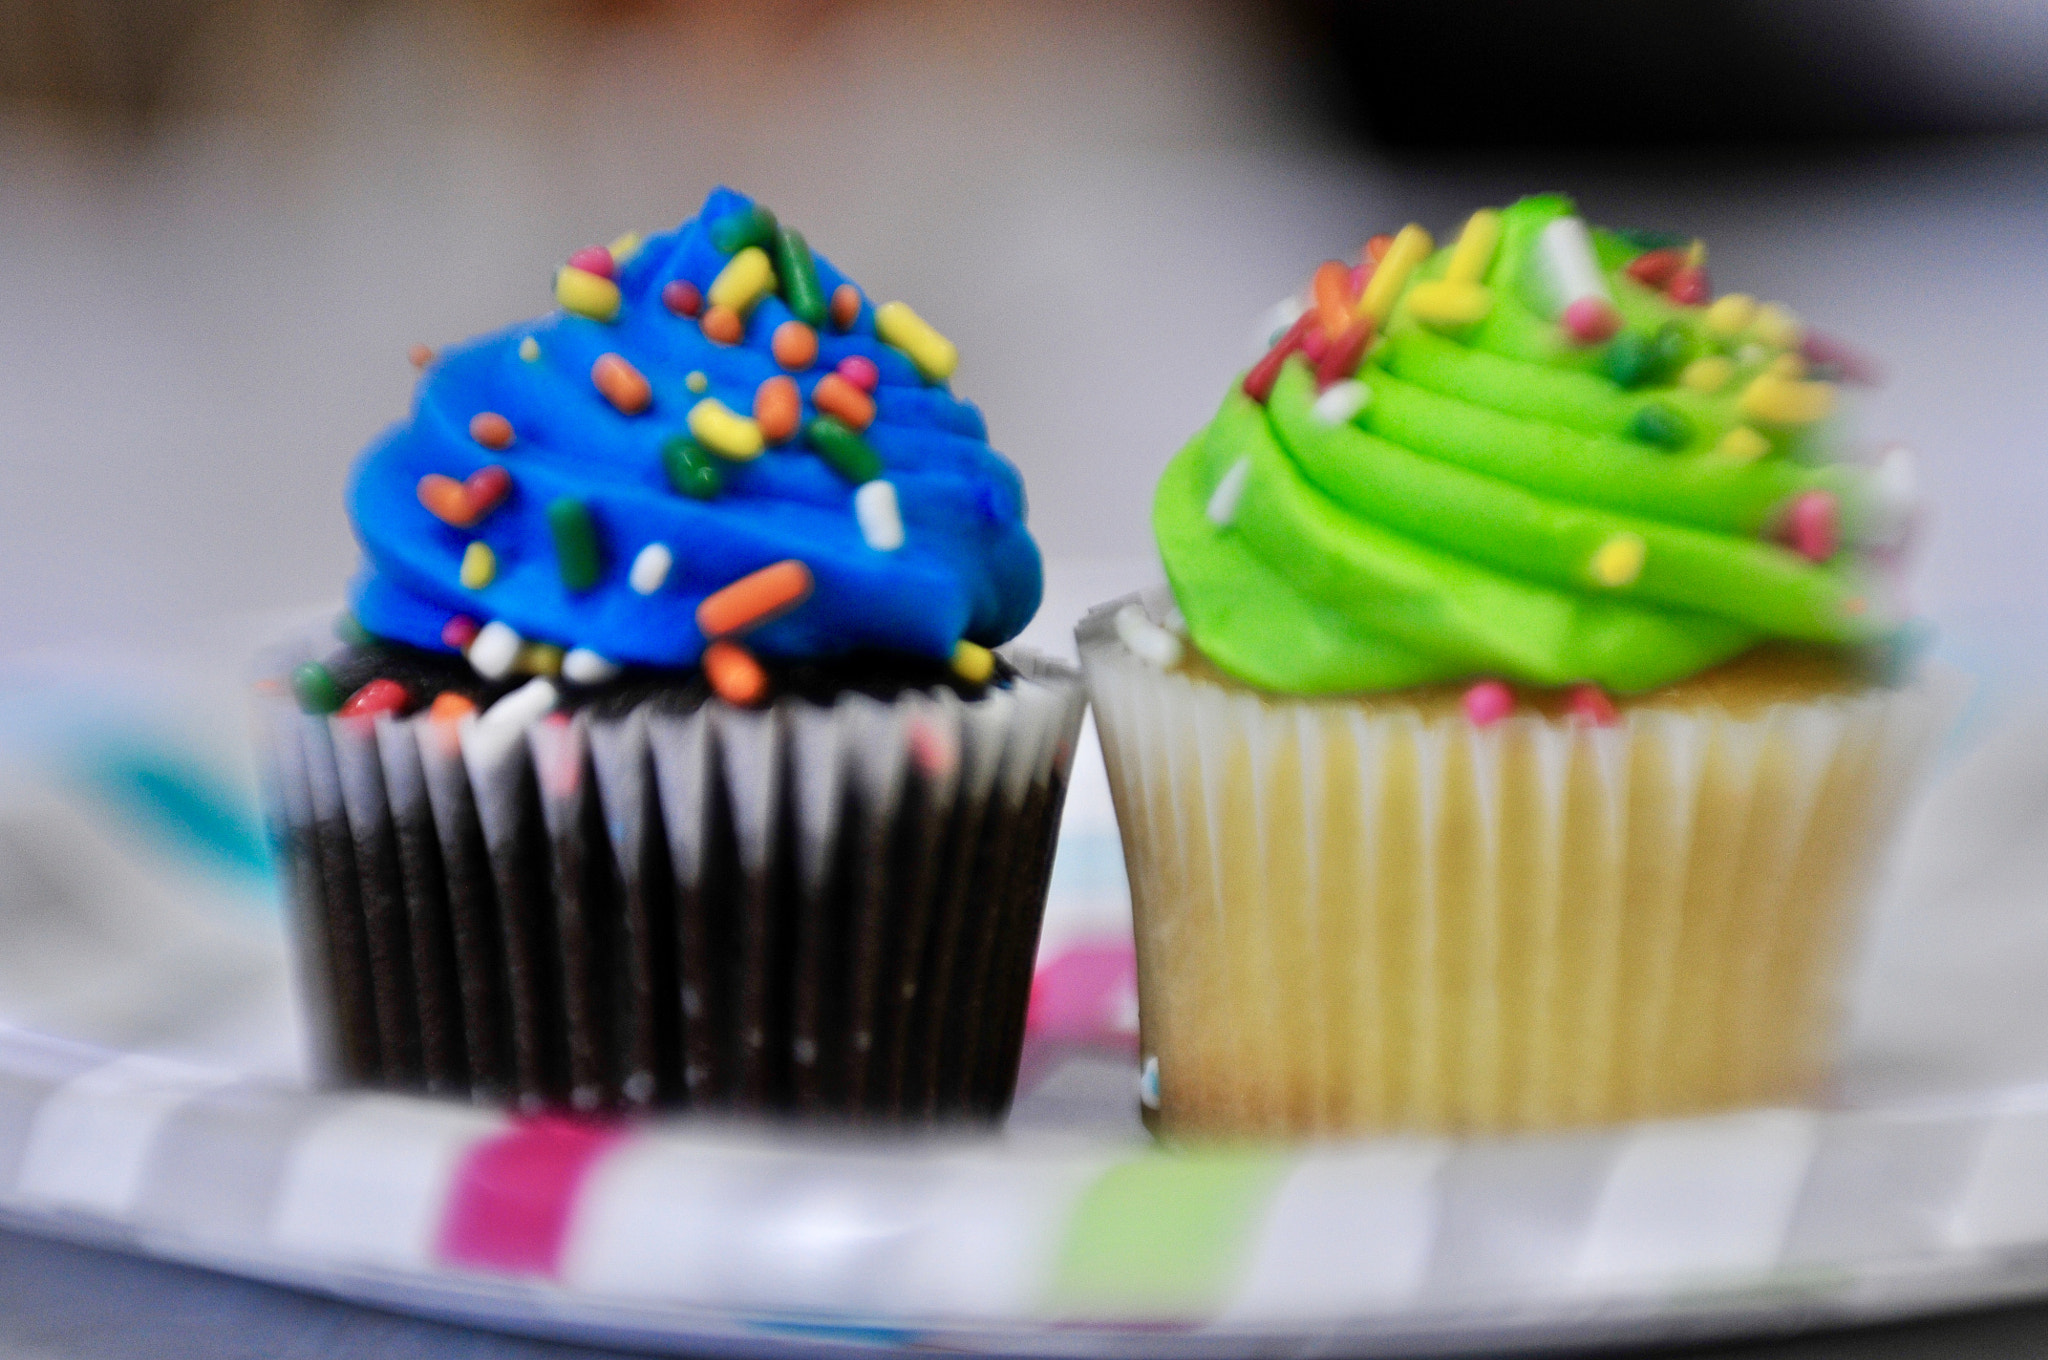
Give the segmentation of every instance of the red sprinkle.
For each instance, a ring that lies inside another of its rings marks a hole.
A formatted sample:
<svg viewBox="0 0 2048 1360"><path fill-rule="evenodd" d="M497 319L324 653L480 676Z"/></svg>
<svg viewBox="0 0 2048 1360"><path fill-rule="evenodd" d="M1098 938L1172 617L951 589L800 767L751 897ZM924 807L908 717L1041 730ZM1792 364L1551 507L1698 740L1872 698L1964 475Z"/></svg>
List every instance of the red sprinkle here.
<svg viewBox="0 0 2048 1360"><path fill-rule="evenodd" d="M474 441L487 448L501 450L510 446L514 440L514 430L508 419L498 413L486 411L473 416L469 425L469 434Z"/></svg>
<svg viewBox="0 0 2048 1360"><path fill-rule="evenodd" d="M1809 363L1830 369L1843 381L1862 386L1875 386L1881 382L1883 375L1880 365L1871 357L1840 339L1808 330L1803 340L1802 353Z"/></svg>
<svg viewBox="0 0 2048 1360"><path fill-rule="evenodd" d="M1786 540L1794 551L1816 563L1823 563L1834 557L1838 544L1838 507L1836 499L1831 493L1820 490L1809 490L1795 497L1789 509L1786 525Z"/></svg>
<svg viewBox="0 0 2048 1360"><path fill-rule="evenodd" d="M841 331L851 330L859 318L862 306L861 296L857 288L849 283L843 283L834 290L829 305L830 321L835 328Z"/></svg>
<svg viewBox="0 0 2048 1360"><path fill-rule="evenodd" d="M1677 249L1668 248L1653 250L1637 257L1625 267L1624 272L1628 277L1653 289L1662 289L1685 264L1686 252Z"/></svg>
<svg viewBox="0 0 2048 1360"><path fill-rule="evenodd" d="M1688 266L1679 270L1672 276L1666 292L1673 301L1685 306L1699 306L1711 301L1711 289L1706 269L1701 266Z"/></svg>
<svg viewBox="0 0 2048 1360"><path fill-rule="evenodd" d="M1317 360L1316 374L1319 390L1355 376L1373 336L1373 326L1370 318L1360 318L1339 338L1330 344L1324 354Z"/></svg>
<svg viewBox="0 0 2048 1360"><path fill-rule="evenodd" d="M1254 401L1263 403L1268 399L1274 382L1287 357L1301 347L1304 337L1315 328L1315 312L1304 313L1263 358L1248 371L1242 382L1242 390Z"/></svg>
<svg viewBox="0 0 2048 1360"><path fill-rule="evenodd" d="M364 685L346 700L338 711L341 717L372 717L381 713L401 713L411 704L411 694L400 682L386 678L376 678Z"/></svg>
<svg viewBox="0 0 2048 1360"><path fill-rule="evenodd" d="M568 260L569 267L579 269L606 279L613 279L615 272L615 263L609 248L602 246L590 246L574 252Z"/></svg>
<svg viewBox="0 0 2048 1360"><path fill-rule="evenodd" d="M1619 718L1618 712L1609 696L1597 684L1585 683L1573 687L1567 700L1566 710L1568 717L1602 727L1617 725Z"/></svg>
<svg viewBox="0 0 2048 1360"><path fill-rule="evenodd" d="M851 355L839 362L835 370L839 375L864 392L873 393L879 385L879 367L869 358L859 355Z"/></svg>
<svg viewBox="0 0 2048 1360"><path fill-rule="evenodd" d="M702 295L696 285L686 280L677 279L665 284L661 294L664 305L675 315L693 319L702 309Z"/></svg>
<svg viewBox="0 0 2048 1360"><path fill-rule="evenodd" d="M1471 686L1464 694L1462 703L1469 720L1477 727L1489 726L1508 717L1514 711L1515 699L1512 690L1500 680L1483 680Z"/></svg>
<svg viewBox="0 0 2048 1360"><path fill-rule="evenodd" d="M476 620L464 615L454 615L444 625L440 634L441 640L445 645L458 651L465 651L480 631L480 626Z"/></svg>
<svg viewBox="0 0 2048 1360"><path fill-rule="evenodd" d="M1614 307L1603 299L1592 297L1582 297L1567 305L1562 318L1563 325L1576 344L1589 345L1603 342L1616 334L1620 327L1621 319Z"/></svg>

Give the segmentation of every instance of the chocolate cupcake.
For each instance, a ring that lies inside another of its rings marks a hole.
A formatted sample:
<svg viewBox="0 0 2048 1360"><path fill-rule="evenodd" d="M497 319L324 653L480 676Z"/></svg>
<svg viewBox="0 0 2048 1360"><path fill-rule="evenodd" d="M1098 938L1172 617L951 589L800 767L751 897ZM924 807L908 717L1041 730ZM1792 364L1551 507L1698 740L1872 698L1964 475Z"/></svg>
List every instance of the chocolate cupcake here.
<svg viewBox="0 0 2048 1360"><path fill-rule="evenodd" d="M259 689L271 754L271 799L325 1071L337 1083L579 1109L674 1107L912 1123L1001 1115L1012 1093L1050 862L1083 696L1072 669L1031 655L994 654L1036 611L1042 583L1016 471L988 446L979 412L948 392L954 347L900 303L878 307L762 207L722 189L675 233L578 252L556 276L557 311L426 359L414 413L364 452L348 493L365 560L333 642L295 638L266 659Z"/></svg>

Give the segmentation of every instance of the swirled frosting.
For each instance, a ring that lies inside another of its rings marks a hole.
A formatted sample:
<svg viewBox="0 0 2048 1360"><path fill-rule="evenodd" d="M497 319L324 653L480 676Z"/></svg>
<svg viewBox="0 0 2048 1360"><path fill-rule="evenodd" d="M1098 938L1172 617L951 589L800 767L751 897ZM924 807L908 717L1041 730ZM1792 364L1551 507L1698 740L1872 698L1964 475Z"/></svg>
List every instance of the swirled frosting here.
<svg viewBox="0 0 2048 1360"><path fill-rule="evenodd" d="M1025 499L1016 470L989 446L980 412L950 393L932 351L951 348L914 318L880 338L876 310L834 267L739 194L718 189L695 218L668 234L579 254L557 280L563 309L444 351L426 367L410 418L382 434L355 465L347 502L366 560L351 590L354 613L370 634L434 650L456 650L485 625L502 624L521 640L583 651L605 666L693 667L708 643L700 607L713 593L765 569L793 562L808 572L808 591L745 633L745 646L768 657L819 658L875 649L948 659L963 640L989 646L1014 636L1038 607L1041 563L1024 523ZM815 279L776 278L789 250L801 251ZM827 442L816 420L835 411Z"/></svg>
<svg viewBox="0 0 2048 1360"><path fill-rule="evenodd" d="M1170 580L1193 642L1220 668L1265 689L1301 694L1372 691L1486 676L1547 687L1591 682L1618 693L1637 693L1693 675L1770 638L1852 647L1896 629L1865 550L1897 531L1880 477L1829 457L1839 442L1832 387L1801 353L1814 351L1789 313L1739 295L1708 304L1700 246L1685 249L1583 228L1567 199L1548 194L1474 217L1456 247L1433 252L1416 227L1350 274L1326 264L1305 313L1169 466L1155 494L1154 524ZM1344 326L1365 329L1363 358L1342 354Z"/></svg>

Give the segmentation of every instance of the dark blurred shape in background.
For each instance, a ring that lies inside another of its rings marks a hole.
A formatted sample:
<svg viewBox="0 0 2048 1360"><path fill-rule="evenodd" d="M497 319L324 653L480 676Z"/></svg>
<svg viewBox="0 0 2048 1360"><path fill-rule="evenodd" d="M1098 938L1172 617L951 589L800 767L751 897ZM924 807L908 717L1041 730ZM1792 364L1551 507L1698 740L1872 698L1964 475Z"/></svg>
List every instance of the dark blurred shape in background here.
<svg viewBox="0 0 2048 1360"><path fill-rule="evenodd" d="M1393 148L1638 147L2016 131L2048 124L2048 5L2025 0L1466 0L1450 3L1374 3L1367 0L1295 0L1332 117L1354 131Z"/></svg>

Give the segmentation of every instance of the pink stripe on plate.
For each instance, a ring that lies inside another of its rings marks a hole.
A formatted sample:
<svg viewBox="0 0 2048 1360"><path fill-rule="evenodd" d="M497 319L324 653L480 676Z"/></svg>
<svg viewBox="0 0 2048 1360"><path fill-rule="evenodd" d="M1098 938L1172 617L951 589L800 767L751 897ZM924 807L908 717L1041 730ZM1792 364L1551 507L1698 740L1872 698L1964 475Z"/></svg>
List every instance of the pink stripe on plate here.
<svg viewBox="0 0 2048 1360"><path fill-rule="evenodd" d="M436 1256L446 1264L501 1273L556 1276L578 1193L592 1166L626 1134L620 1125L548 1114L522 1120L502 1134L472 1146L459 1167L441 1227Z"/></svg>

